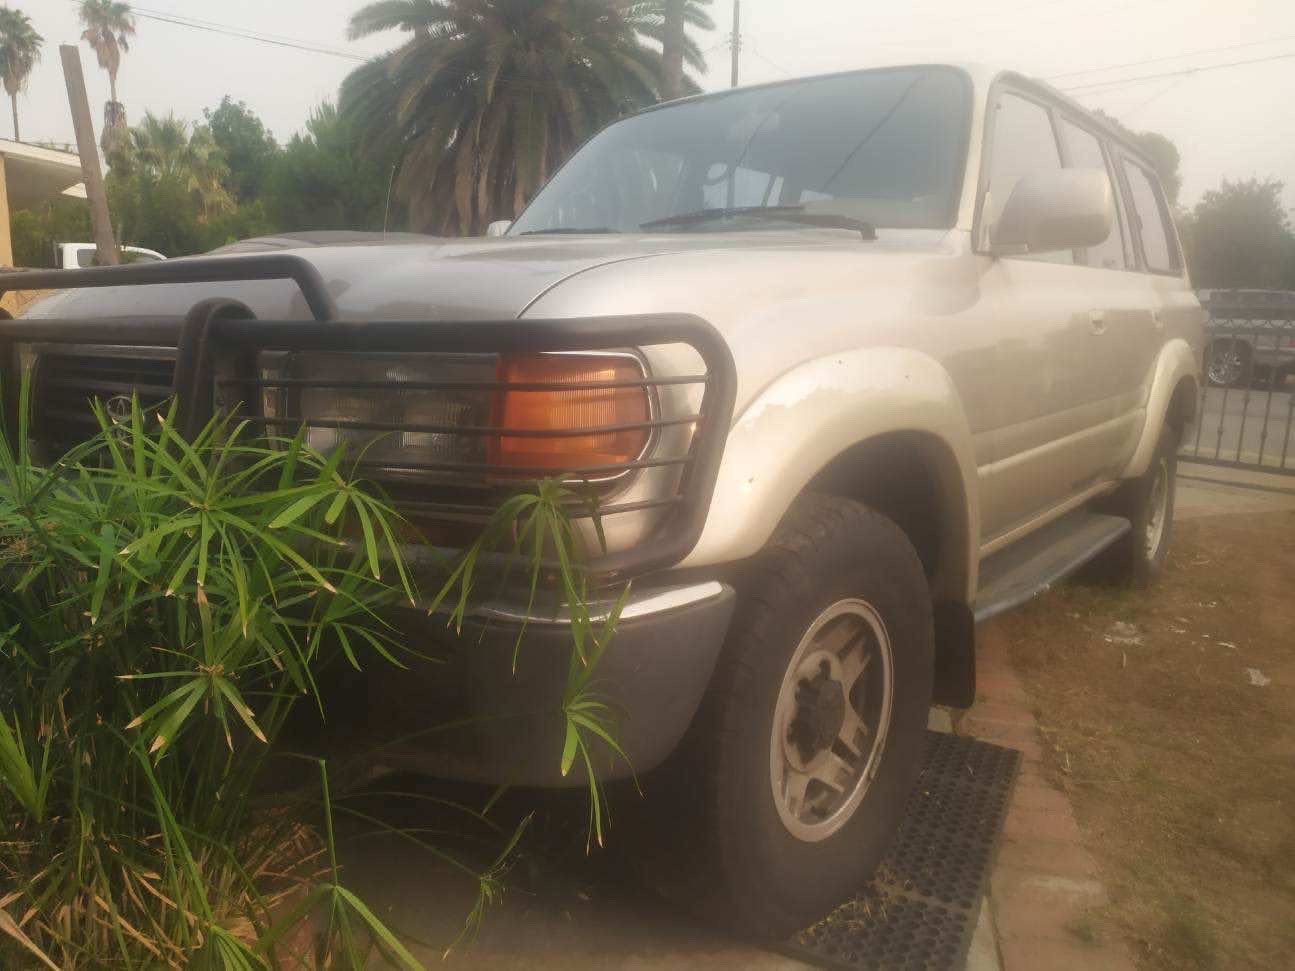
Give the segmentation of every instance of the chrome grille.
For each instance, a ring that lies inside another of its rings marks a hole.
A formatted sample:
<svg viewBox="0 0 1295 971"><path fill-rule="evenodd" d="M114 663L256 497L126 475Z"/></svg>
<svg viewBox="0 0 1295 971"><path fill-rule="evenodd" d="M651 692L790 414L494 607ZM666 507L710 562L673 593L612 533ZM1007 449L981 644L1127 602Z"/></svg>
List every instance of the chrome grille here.
<svg viewBox="0 0 1295 971"><path fill-rule="evenodd" d="M42 441L55 446L68 446L84 440L99 431L90 402L95 398L107 402L114 398L137 395L144 409L157 407L173 394L172 385L175 367L174 352L169 350L146 356L141 355L140 349L130 349L130 353L112 353L106 348L96 348L91 353L39 352L35 361L33 387L34 414L33 433Z"/></svg>

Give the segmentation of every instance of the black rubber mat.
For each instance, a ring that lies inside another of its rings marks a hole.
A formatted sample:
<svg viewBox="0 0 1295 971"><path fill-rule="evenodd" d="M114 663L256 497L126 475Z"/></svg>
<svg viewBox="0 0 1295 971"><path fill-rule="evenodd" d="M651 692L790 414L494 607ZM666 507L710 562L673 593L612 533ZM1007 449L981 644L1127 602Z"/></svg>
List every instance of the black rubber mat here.
<svg viewBox="0 0 1295 971"><path fill-rule="evenodd" d="M949 971L963 969L1020 765L1020 752L964 737L928 731L925 768L909 801L895 840L869 886L816 925L803 932L779 950L820 967L894 971Z"/></svg>

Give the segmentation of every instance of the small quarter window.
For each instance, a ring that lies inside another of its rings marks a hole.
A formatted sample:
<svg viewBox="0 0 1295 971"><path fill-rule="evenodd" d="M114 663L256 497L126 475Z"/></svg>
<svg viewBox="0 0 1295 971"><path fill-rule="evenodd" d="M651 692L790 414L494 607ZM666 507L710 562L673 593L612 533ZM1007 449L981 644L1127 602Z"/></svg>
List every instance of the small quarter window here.
<svg viewBox="0 0 1295 971"><path fill-rule="evenodd" d="M1067 168L1101 170L1110 181L1111 175L1099 139L1092 133L1063 118L1060 125L1067 151ZM1125 250L1121 235L1120 220L1117 214L1109 235L1102 243L1086 248L1084 260L1089 267L1122 270L1126 268Z"/></svg>
<svg viewBox="0 0 1295 971"><path fill-rule="evenodd" d="M997 224L1012 193L1021 178L1036 172L1061 169L1062 162L1049 111L1041 105L1011 94L1002 94L996 105L987 191L983 202L982 217L983 225L991 232ZM1073 251L1063 250L1044 254L1031 254L1029 258L1066 263L1074 262Z"/></svg>
<svg viewBox="0 0 1295 971"><path fill-rule="evenodd" d="M1141 166L1126 159L1123 164L1130 191L1133 214L1138 227L1147 268L1153 272L1177 274L1181 268L1172 229L1168 220L1168 210L1155 178Z"/></svg>

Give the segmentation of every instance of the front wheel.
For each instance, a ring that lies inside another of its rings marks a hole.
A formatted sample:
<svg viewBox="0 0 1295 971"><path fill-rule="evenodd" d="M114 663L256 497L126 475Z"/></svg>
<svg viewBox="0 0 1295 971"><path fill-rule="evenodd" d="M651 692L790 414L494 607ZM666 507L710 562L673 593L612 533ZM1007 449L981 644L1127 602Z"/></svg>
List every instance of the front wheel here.
<svg viewBox="0 0 1295 971"><path fill-rule="evenodd" d="M667 884L690 904L746 933L780 939L802 928L862 887L880 860L922 766L923 738L932 691L933 631L930 593L921 563L904 533L893 522L855 502L813 495L798 502L739 587L736 616L703 708L673 768L678 779L668 839L686 851L670 865L689 870L692 879Z"/></svg>

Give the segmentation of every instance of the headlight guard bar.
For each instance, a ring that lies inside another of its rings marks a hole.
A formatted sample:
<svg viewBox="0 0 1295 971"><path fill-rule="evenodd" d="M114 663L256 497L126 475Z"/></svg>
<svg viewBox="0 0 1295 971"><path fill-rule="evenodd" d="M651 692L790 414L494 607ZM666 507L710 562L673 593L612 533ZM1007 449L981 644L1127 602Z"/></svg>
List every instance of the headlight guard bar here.
<svg viewBox="0 0 1295 971"><path fill-rule="evenodd" d="M254 388L290 384L292 379L263 377L255 363L263 351L309 352L490 354L595 351L673 344L690 346L704 363L704 374L645 375L642 379L578 383L427 380L410 385L368 381L340 383L355 390L599 390L626 387L659 388L692 384L703 388L699 406L688 415L656 415L635 425L653 431L686 424L694 427L685 454L671 456L645 455L631 462L563 470L563 476L584 477L642 469L678 467L678 489L672 495L606 505L596 511L602 517L653 509L665 510L648 537L631 548L591 557L589 569L600 576L639 575L673 566L693 549L704 527L734 407L736 372L731 352L721 335L706 320L683 314L454 322L341 320L316 267L298 256L276 254L192 259L81 270L25 271L0 273L0 294L14 290L232 282L288 278L296 281L316 319L308 321L263 321L237 300L217 297L200 301L182 319L0 319L0 351L7 375L12 375L15 344L65 345L92 356L96 347L172 347L177 350L172 389L180 410L181 429L191 436L211 418L220 389L238 385ZM396 426L390 430L481 436L587 436L615 432L620 426L533 430L485 426ZM542 477L545 469L450 462L421 464L409 470ZM462 521L489 516L489 506L430 502L427 512ZM298 418L261 419L287 435L296 430L282 426L365 426L379 423L312 422ZM6 379L6 395L13 395L16 381ZM316 386L339 387L337 383L315 382Z"/></svg>

